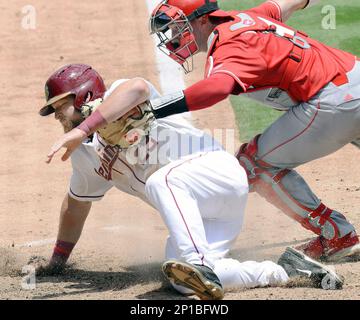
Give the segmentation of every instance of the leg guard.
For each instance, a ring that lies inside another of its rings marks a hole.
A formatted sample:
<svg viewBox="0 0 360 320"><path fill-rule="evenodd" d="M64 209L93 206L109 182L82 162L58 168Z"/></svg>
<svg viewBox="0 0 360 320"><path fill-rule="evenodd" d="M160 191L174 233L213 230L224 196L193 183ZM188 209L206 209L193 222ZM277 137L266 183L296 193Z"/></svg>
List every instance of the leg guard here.
<svg viewBox="0 0 360 320"><path fill-rule="evenodd" d="M254 191L292 218L300 223L305 228L325 237L326 239L331 240L341 237L352 231L353 227L347 222L345 217L339 213L327 207L315 196L302 178L294 170L277 168L257 158L257 142L260 135L258 135L250 142L241 146L236 156L240 163L247 172L250 190L250 193ZM341 233L338 226L343 228Z"/></svg>

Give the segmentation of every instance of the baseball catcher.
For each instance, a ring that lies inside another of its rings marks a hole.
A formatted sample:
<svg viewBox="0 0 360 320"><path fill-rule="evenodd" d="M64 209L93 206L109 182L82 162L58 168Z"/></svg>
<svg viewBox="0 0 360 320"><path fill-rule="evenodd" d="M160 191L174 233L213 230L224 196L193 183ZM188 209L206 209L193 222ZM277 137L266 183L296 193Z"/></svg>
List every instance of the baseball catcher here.
<svg viewBox="0 0 360 320"><path fill-rule="evenodd" d="M156 7L150 19L151 31L159 37L159 48L180 64L186 72L192 71L192 58L198 51L207 52L205 78L186 89L161 99L150 100L156 118L209 107L231 95L243 94L285 113L261 134L239 148L236 157L246 170L251 191L255 191L304 227L319 236L298 248L316 260L337 261L358 255L360 251L359 239L354 227L341 213L327 206L314 194L304 180L295 170L297 166L332 153L349 143L359 145L360 129L360 59L350 53L327 46L311 38L305 33L290 27L284 23L294 11L305 8L318 1L312 0L279 0L267 1L259 6L248 10L227 12L220 10L216 0L164 0Z"/></svg>

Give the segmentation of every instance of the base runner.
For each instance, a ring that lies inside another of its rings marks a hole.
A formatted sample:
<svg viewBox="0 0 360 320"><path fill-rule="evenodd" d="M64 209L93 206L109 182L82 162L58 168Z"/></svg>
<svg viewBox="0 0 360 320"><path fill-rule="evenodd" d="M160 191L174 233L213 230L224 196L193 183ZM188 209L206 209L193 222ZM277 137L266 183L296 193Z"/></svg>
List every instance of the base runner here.
<svg viewBox="0 0 360 320"><path fill-rule="evenodd" d="M71 158L73 170L68 193L63 202L58 237L49 268L62 268L79 238L92 202L101 200L109 189L113 187L140 198L158 210L169 231L165 255L167 260L162 269L178 292L195 294L203 299L222 299L225 289L264 286L285 283L292 276L304 275L310 278L316 286L327 288L324 283L330 281L333 289L341 288L342 280L334 272L296 252L285 252L280 262L282 266L269 261L260 263L251 261L242 263L226 257L241 229L248 191L246 172L239 164L236 158L229 154L211 137L187 124L181 124L170 118L155 120L149 108L148 99L160 97L154 87L144 79L118 80L107 91L100 75L88 65L65 65L50 77L46 83L47 103L39 112L43 116L53 113L63 126L66 133L55 143L48 156L47 163L63 146L67 149L61 160Z"/></svg>

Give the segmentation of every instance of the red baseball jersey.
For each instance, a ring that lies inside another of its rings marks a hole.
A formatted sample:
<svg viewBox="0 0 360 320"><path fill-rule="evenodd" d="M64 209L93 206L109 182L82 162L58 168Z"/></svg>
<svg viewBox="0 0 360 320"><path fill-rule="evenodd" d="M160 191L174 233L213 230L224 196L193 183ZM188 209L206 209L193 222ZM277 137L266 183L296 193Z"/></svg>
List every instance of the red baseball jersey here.
<svg viewBox="0 0 360 320"><path fill-rule="evenodd" d="M260 32L257 26L259 20L270 25L275 25L277 30L284 34L290 33L295 30L282 23L282 16L280 7L276 2L268 1L257 7L249 10L229 13L232 17L237 17L237 21L220 24L209 38L209 54L205 77L210 78L216 74L226 74L231 76L241 87L244 92L249 92L269 88L278 87L287 71L287 65L289 61L289 56L293 50L294 44L287 39L273 32ZM290 85L287 91L291 98L296 101L307 101L329 82L351 70L355 63L356 57L351 54L325 45L304 36L311 48L304 49L297 71L290 80ZM250 30L242 33L235 32L242 28ZM233 94L239 94L238 90L234 89Z"/></svg>

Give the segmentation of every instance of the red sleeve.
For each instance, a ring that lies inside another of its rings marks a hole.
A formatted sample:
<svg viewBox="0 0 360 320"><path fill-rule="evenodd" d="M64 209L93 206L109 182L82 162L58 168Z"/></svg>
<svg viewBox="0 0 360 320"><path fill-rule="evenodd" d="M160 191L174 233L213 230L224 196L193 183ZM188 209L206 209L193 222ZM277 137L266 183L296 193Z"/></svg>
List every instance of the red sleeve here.
<svg viewBox="0 0 360 320"><path fill-rule="evenodd" d="M213 61L208 62L209 67L208 74L211 76L217 74L225 74L229 75L240 85L245 93L249 87L258 85L262 83L262 80L267 73L268 67L265 57L266 51L266 44L264 39L256 34L251 32L237 37L223 44L215 50L211 58Z"/></svg>
<svg viewBox="0 0 360 320"><path fill-rule="evenodd" d="M224 74L217 74L205 79L200 81L191 86L184 91L185 98L187 107L189 111L193 111L202 109L207 108L225 99L232 93L236 91L240 91L235 80L231 76Z"/></svg>
<svg viewBox="0 0 360 320"><path fill-rule="evenodd" d="M279 21L282 22L282 13L280 5L274 0L269 0L271 1L267 1L256 7L248 10L247 11L258 14L270 17L271 18Z"/></svg>

